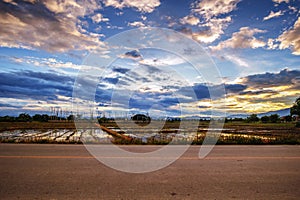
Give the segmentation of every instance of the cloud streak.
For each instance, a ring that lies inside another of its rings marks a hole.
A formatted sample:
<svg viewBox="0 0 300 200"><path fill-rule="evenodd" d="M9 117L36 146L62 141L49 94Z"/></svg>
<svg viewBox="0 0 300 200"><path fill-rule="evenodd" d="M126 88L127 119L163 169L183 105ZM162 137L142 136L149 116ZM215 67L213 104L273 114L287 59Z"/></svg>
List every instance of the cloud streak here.
<svg viewBox="0 0 300 200"><path fill-rule="evenodd" d="M281 16L284 14L282 11L275 12L271 11L268 16L264 17L263 20L264 21L274 18Z"/></svg>
<svg viewBox="0 0 300 200"><path fill-rule="evenodd" d="M71 97L72 93L72 89L74 78L62 74L58 74L47 72L36 72L28 70L24 71L5 73L0 73L0 97L5 98L27 99L42 100L47 100L56 99L56 95L62 95Z"/></svg>

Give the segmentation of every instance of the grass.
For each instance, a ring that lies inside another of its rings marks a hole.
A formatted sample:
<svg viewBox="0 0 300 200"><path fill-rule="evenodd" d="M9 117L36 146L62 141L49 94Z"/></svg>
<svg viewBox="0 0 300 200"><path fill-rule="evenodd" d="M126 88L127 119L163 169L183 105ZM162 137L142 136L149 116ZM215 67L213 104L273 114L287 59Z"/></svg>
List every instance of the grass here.
<svg viewBox="0 0 300 200"><path fill-rule="evenodd" d="M4 131L17 130L24 130L33 129L38 130L43 129L47 130L52 129L76 129L75 124L72 122L68 122L62 121L60 122L0 122L0 132Z"/></svg>

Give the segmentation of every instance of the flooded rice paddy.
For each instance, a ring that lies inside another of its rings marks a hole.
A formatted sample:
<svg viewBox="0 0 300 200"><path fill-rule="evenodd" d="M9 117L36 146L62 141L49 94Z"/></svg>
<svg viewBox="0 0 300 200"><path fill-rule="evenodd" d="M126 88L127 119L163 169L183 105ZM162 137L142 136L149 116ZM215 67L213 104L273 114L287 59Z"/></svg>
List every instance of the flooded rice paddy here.
<svg viewBox="0 0 300 200"><path fill-rule="evenodd" d="M176 143L192 143L197 144L203 142L205 136L213 137L217 137L218 143L223 144L230 143L234 144L251 142L270 143L283 139L283 136L290 138L291 134L282 135L274 134L274 131L270 130L259 130L227 128L222 129L204 128L198 127L197 131L194 131L188 128L168 128L162 129L148 128L133 128L127 127L123 129L115 127L107 127L107 128L131 139L132 139L133 143L152 144L165 144L171 142ZM0 142L25 143L113 143L122 143L120 139L106 132L99 128L94 128L90 129L62 129L40 130L29 129L25 130L9 130L0 132ZM295 141L300 141L297 137Z"/></svg>

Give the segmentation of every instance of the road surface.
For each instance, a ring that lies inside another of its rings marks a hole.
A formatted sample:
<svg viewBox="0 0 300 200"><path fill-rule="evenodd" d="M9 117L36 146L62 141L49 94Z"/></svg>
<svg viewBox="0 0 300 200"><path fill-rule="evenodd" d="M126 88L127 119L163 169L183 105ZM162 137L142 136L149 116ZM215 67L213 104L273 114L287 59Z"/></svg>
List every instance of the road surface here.
<svg viewBox="0 0 300 200"><path fill-rule="evenodd" d="M299 199L300 195L300 146L216 146L206 159L198 159L199 146L193 146L178 160L166 168L151 173L135 174L126 173L114 170L102 164L91 156L83 145L26 144L0 144L0 199L132 199ZM139 152L156 147L147 146L130 146L131 151Z"/></svg>

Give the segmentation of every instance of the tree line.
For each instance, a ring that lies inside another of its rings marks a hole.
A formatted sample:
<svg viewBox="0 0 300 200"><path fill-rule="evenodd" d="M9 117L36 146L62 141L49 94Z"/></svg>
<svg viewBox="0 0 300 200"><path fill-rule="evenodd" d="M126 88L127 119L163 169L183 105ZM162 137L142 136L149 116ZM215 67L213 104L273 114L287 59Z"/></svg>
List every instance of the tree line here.
<svg viewBox="0 0 300 200"><path fill-rule="evenodd" d="M281 117L277 114L273 114L269 116L262 116L260 119L257 114L252 114L248 117L246 119L240 118L230 119L226 119L226 122L231 121L243 121L251 123L259 122L259 121L263 123L270 123L287 122L296 121L296 126L299 127L300 127L300 97L298 97L295 102L290 109L290 115L284 116L280 118Z"/></svg>
<svg viewBox="0 0 300 200"><path fill-rule="evenodd" d="M285 116L281 118L280 117L278 114L273 114L269 116L263 116L260 118L256 115L258 114L253 114L251 115L245 119L245 121L250 123L253 122L257 122L261 121L263 123L277 123L281 121L287 122L291 122L293 120L292 116L288 115L289 116Z"/></svg>
<svg viewBox="0 0 300 200"><path fill-rule="evenodd" d="M32 116L26 113L22 113L18 115L20 116L15 117L6 115L7 116L0 116L0 122L29 122L33 121L42 122L47 122L51 120L68 121L73 121L74 119L74 115L69 115L67 118L55 116L50 116L46 114L36 114Z"/></svg>

